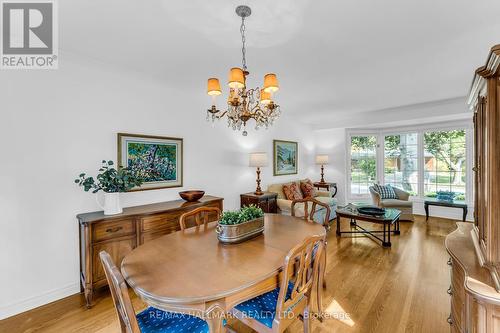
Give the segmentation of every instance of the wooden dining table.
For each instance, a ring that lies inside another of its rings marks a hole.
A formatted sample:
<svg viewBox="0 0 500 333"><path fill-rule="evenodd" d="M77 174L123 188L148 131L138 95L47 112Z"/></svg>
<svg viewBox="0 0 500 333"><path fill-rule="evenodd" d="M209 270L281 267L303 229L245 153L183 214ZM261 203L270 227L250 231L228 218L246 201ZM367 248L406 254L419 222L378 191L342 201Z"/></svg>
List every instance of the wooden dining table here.
<svg viewBox="0 0 500 333"><path fill-rule="evenodd" d="M211 332L223 332L223 321L226 315L235 305L278 287L279 277L287 253L307 237L316 235L325 237L325 229L321 224L311 223L295 217L273 214L265 214L265 229L263 234L239 244L226 245L219 243L215 232L216 222L205 226L195 227L165 235L138 247L124 257L121 266L121 271L127 282L144 302L153 307L166 311L195 315L207 321Z"/></svg>

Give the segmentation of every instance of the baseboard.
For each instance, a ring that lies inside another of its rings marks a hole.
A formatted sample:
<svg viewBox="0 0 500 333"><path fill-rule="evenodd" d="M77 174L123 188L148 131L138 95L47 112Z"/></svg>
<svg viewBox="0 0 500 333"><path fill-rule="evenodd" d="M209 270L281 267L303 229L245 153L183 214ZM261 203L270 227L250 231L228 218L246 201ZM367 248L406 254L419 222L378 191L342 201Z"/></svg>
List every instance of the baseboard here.
<svg viewBox="0 0 500 333"><path fill-rule="evenodd" d="M0 320L4 319L38 307L58 300L78 293L80 292L80 287L79 283L73 283L64 287L45 292L39 295L27 298L23 300L6 305L0 307Z"/></svg>

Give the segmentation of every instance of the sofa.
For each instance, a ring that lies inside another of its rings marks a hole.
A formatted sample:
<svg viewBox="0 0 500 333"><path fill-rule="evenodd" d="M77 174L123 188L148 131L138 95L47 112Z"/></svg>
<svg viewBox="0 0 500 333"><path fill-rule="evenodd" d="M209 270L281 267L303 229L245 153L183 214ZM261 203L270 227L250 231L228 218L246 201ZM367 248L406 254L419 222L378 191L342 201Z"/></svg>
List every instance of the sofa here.
<svg viewBox="0 0 500 333"><path fill-rule="evenodd" d="M381 208L394 208L399 210L402 212L400 220L410 221L414 221L413 210L413 202L409 200L410 194L404 190L394 187L393 188L398 198L399 199L382 199L379 193L376 191L374 186L370 186L369 189L372 200L374 205Z"/></svg>
<svg viewBox="0 0 500 333"><path fill-rule="evenodd" d="M285 195L283 191L283 185L289 184L293 182L297 183L299 189L301 180L288 181L290 182L271 184L268 186L267 191L277 193L277 198L278 212L284 215L291 215L292 200L288 200ZM316 196L313 198L330 206L330 214L329 221L333 220L336 216L336 211L337 203L336 199L332 198L332 193L327 191L316 191ZM314 221L321 224L323 220L326 213L326 209L318 206L317 212L314 215ZM299 217L304 217L304 203L297 203L295 206L295 215Z"/></svg>

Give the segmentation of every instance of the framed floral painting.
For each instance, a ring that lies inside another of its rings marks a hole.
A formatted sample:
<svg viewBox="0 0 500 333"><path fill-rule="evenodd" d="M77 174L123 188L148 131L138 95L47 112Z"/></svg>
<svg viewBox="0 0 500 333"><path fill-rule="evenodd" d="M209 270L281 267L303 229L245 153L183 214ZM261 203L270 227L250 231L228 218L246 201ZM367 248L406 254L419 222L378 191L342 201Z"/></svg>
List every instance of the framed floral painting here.
<svg viewBox="0 0 500 333"><path fill-rule="evenodd" d="M278 140L273 140L273 172L274 176L296 174L298 173L298 144L297 142Z"/></svg>
<svg viewBox="0 0 500 333"><path fill-rule="evenodd" d="M136 172L144 179L144 183L139 187L132 189L132 191L179 187L183 186L183 138L178 138L118 133L118 163L120 166L127 167Z"/></svg>

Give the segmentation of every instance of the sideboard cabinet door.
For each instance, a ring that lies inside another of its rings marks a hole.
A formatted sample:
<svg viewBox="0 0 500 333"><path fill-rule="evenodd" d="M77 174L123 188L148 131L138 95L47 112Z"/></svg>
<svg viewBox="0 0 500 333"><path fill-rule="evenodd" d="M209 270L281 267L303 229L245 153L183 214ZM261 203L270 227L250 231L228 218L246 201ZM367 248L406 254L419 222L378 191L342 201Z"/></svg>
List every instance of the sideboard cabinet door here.
<svg viewBox="0 0 500 333"><path fill-rule="evenodd" d="M107 251L115 263L121 263L122 259L130 252L136 247L136 237L134 237L115 240L99 243L93 245L93 262L94 262L92 275L94 284L99 285L106 285L106 279L104 271L102 266L100 263L99 254L102 250Z"/></svg>

